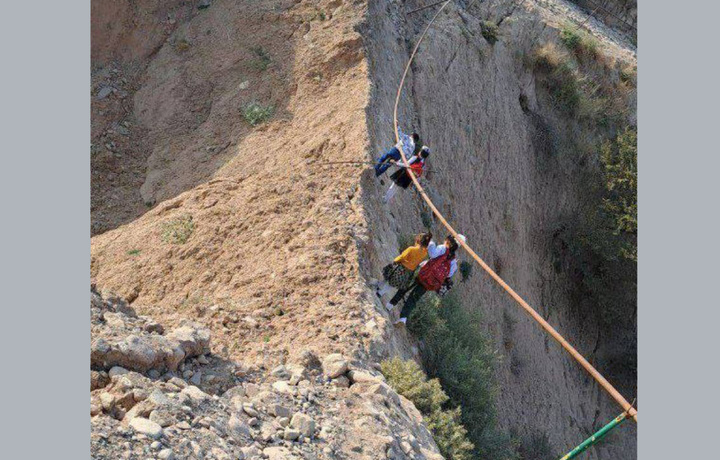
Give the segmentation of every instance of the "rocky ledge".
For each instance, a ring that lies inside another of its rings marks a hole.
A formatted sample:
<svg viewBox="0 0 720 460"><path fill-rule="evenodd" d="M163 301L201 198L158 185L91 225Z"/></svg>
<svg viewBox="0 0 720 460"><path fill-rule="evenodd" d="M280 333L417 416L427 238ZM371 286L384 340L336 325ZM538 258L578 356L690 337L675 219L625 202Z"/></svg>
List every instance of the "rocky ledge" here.
<svg viewBox="0 0 720 460"><path fill-rule="evenodd" d="M418 411L411 402L396 393L385 381L376 363L361 363L336 353L319 358L310 349L303 352L299 362L282 364L270 369L230 362L212 353L210 333L200 325L188 323L167 333L163 326L137 314L125 301L111 295L103 296L91 290L91 454L93 459L178 459L182 458L209 459L442 459Z"/></svg>

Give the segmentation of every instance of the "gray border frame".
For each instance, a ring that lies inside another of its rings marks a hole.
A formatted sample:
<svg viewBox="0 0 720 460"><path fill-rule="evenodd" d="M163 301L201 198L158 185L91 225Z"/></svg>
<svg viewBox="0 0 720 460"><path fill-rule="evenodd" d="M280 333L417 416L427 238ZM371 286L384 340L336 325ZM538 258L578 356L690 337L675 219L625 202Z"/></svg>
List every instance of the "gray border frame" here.
<svg viewBox="0 0 720 460"><path fill-rule="evenodd" d="M90 2L35 1L3 3L0 43L2 57L0 118L2 150L0 190L2 217L0 228L2 285L2 312L0 342L3 355L1 385L3 422L2 439L2 457L10 459L50 458L89 458L89 316L88 312L90 200L89 150L90 130Z"/></svg>
<svg viewBox="0 0 720 460"><path fill-rule="evenodd" d="M717 34L720 3L704 1L641 0L639 10L639 268L639 395L638 450L640 459L663 459L718 458L714 445L720 407L718 396L718 347L720 307L716 292L720 247L718 243L720 150L718 146L718 65Z"/></svg>
<svg viewBox="0 0 720 460"><path fill-rule="evenodd" d="M1 118L3 153L0 187L3 213L2 240L3 331L0 340L4 354L2 388L5 422L3 451L7 458L80 458L89 454L88 394L89 168L90 9L88 2L44 2L4 4L0 41L3 57ZM639 145L640 149L639 336L639 459L710 458L720 404L718 393L718 347L720 307L716 292L720 246L718 232L720 186L717 129L718 85L717 33L720 4L715 2L639 0Z"/></svg>

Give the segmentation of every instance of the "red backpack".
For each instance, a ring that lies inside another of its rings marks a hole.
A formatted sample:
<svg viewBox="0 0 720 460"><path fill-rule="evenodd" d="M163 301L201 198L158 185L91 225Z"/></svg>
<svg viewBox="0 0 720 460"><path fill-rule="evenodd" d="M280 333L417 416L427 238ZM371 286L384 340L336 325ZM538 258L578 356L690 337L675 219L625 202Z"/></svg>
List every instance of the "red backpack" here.
<svg viewBox="0 0 720 460"><path fill-rule="evenodd" d="M420 269L417 277L419 282L425 289L433 291L439 291L439 290L448 276L451 268L451 261L447 252L445 254L430 260Z"/></svg>
<svg viewBox="0 0 720 460"><path fill-rule="evenodd" d="M410 169L412 170L416 177L418 177L418 178L422 176L424 163L422 160L418 160L410 165Z"/></svg>

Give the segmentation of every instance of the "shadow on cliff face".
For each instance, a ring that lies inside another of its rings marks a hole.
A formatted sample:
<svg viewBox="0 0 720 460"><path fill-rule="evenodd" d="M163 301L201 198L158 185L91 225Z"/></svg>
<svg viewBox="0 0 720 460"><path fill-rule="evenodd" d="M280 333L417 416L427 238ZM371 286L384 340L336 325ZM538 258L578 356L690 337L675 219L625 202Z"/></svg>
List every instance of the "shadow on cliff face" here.
<svg viewBox="0 0 720 460"><path fill-rule="evenodd" d="M295 3L289 0L279 0L258 4L248 1L235 2L219 0L206 9L198 10L194 2L151 2L142 6L129 2L92 2L92 42L91 165L92 182L91 209L91 234L98 234L134 220L160 201L168 199L210 179L224 164L238 153L237 144L269 118L293 118L286 106L296 86L292 71L295 39L303 35L310 26L293 11Z"/></svg>

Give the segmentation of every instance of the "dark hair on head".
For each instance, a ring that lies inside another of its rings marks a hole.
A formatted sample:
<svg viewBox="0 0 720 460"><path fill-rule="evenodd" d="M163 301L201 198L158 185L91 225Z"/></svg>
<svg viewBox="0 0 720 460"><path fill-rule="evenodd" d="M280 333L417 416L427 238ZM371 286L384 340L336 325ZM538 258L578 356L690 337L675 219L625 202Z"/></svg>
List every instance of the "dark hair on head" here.
<svg viewBox="0 0 720 460"><path fill-rule="evenodd" d="M424 159L428 157L430 153L428 150L423 149L423 150L420 151L419 156Z"/></svg>
<svg viewBox="0 0 720 460"><path fill-rule="evenodd" d="M417 235L415 240L417 244L421 245L423 247L427 247L432 238L432 234L431 232L427 232L425 233L421 233Z"/></svg>
<svg viewBox="0 0 720 460"><path fill-rule="evenodd" d="M418 133L414 132L412 134L412 138L414 142L418 142L420 139L420 137Z"/></svg>
<svg viewBox="0 0 720 460"><path fill-rule="evenodd" d="M449 258L451 259L455 258L457 249L459 248L459 246L455 238L451 234L447 236L447 240L449 241L448 254Z"/></svg>

